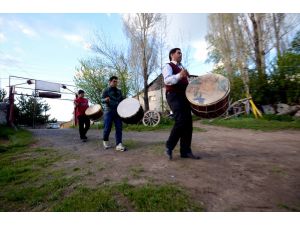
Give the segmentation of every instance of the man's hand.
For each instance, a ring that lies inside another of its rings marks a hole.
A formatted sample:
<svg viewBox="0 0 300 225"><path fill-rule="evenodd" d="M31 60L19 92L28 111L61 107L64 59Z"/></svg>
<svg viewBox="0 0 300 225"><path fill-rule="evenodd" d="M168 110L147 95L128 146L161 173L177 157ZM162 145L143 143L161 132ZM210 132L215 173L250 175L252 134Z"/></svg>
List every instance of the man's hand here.
<svg viewBox="0 0 300 225"><path fill-rule="evenodd" d="M188 77L189 75L188 71L186 69L182 69L180 73L180 77L181 79L185 77Z"/></svg>
<svg viewBox="0 0 300 225"><path fill-rule="evenodd" d="M110 100L110 97L106 97L105 100L108 104Z"/></svg>

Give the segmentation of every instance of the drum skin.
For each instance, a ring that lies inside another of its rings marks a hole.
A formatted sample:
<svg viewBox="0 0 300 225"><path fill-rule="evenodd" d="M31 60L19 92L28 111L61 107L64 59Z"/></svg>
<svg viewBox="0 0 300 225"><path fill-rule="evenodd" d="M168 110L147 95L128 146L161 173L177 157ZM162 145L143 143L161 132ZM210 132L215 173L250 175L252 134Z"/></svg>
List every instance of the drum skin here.
<svg viewBox="0 0 300 225"><path fill-rule="evenodd" d="M86 116L88 116L90 120L94 121L98 121L102 117L103 113L101 105L97 104L96 104L87 108L85 112Z"/></svg>
<svg viewBox="0 0 300 225"><path fill-rule="evenodd" d="M205 74L194 79L190 82L186 90L186 96L191 105L192 112L196 115L202 118L214 118L220 116L225 113L229 106L229 101L230 85L229 80L225 77L221 75L217 74Z"/></svg>
<svg viewBox="0 0 300 225"><path fill-rule="evenodd" d="M144 111L138 100L133 98L127 98L120 102L120 103L117 108L118 115L119 115L124 123L131 124L135 124L139 123L142 119L144 115Z"/></svg>

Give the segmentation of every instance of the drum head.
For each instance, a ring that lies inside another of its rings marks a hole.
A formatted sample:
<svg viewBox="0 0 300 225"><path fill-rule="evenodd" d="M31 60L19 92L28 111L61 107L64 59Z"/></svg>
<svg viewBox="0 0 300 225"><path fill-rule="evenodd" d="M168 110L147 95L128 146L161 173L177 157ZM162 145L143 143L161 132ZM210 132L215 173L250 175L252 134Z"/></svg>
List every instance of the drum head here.
<svg viewBox="0 0 300 225"><path fill-rule="evenodd" d="M190 103L194 105L197 105L202 106L214 104L224 98L228 95L230 91L230 87L229 80L225 77L221 75L215 74L207 74L198 77L192 80L187 87L186 92L186 96Z"/></svg>
<svg viewBox="0 0 300 225"><path fill-rule="evenodd" d="M117 111L120 117L123 118L129 118L135 115L139 110L141 106L138 100L133 98L127 98L123 100L118 104Z"/></svg>
<svg viewBox="0 0 300 225"><path fill-rule="evenodd" d="M96 104L94 105L93 105L86 109L85 114L88 116L90 116L97 113L97 112L101 111L101 105L97 104Z"/></svg>

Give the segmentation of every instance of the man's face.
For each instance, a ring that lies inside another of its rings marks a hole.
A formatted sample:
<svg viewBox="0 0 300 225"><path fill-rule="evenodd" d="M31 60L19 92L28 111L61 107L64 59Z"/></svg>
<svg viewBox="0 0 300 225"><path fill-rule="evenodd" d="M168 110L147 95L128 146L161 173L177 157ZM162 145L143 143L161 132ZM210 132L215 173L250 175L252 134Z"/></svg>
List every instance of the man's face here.
<svg viewBox="0 0 300 225"><path fill-rule="evenodd" d="M84 97L84 93L82 93L78 94L79 97L83 98Z"/></svg>
<svg viewBox="0 0 300 225"><path fill-rule="evenodd" d="M118 81L117 79L112 79L114 80L110 81L110 86L113 87L117 87Z"/></svg>
<svg viewBox="0 0 300 225"><path fill-rule="evenodd" d="M182 58L182 55L181 50L176 50L176 52L171 55L172 61L181 62Z"/></svg>

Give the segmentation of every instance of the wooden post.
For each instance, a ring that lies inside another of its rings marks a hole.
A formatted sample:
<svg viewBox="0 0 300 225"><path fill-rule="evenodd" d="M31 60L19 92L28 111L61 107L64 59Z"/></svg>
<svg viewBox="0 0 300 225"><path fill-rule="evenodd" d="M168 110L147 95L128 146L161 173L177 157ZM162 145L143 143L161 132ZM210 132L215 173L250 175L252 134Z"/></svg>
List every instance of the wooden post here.
<svg viewBox="0 0 300 225"><path fill-rule="evenodd" d="M74 126L77 126L78 124L77 118L76 115L76 106L74 106L73 118L74 122ZM76 95L75 93L75 100L78 96L77 93Z"/></svg>
<svg viewBox="0 0 300 225"><path fill-rule="evenodd" d="M9 89L9 121L8 119L9 126L14 127L15 127L14 124L14 94L15 86L10 86Z"/></svg>

